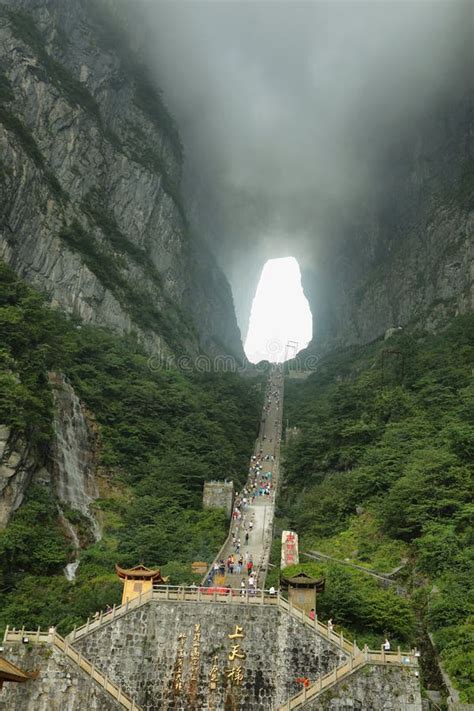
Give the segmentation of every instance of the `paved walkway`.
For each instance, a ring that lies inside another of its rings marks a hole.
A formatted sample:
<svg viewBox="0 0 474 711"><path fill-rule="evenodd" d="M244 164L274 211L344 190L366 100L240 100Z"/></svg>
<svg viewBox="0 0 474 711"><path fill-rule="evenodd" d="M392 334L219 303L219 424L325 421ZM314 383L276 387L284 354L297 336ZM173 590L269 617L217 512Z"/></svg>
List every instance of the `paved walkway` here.
<svg viewBox="0 0 474 711"><path fill-rule="evenodd" d="M247 559L253 560L253 570L256 576L255 587L263 588L267 568L271 542L276 491L278 486L280 445L283 399L283 382L282 369L278 367L270 375L266 390L259 437L256 442L254 456L258 458L249 460L251 469L257 462L262 468L257 472L250 470L247 482L242 492L236 496L236 507L242 514L240 521L232 520L229 538L216 559L226 561L231 554L237 561L241 554L245 562L240 574L228 572L227 567L224 575L216 575L213 586L228 586L239 589L242 580L248 581L246 566ZM264 476L271 471L271 485L270 494L252 496L252 492L265 486L268 481ZM232 535L241 542L239 552L232 541ZM248 545L245 542L246 529L249 533ZM245 497L248 504L242 503Z"/></svg>

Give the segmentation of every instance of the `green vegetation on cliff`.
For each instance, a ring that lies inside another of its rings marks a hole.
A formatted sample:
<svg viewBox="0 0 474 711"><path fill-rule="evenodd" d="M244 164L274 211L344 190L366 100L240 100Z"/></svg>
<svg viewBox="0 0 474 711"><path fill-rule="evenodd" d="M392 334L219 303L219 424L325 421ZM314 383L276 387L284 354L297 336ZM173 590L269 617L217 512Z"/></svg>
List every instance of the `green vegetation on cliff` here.
<svg viewBox="0 0 474 711"><path fill-rule="evenodd" d="M77 323L48 307L44 298L18 279L12 271L0 263L0 422L28 441L39 464L47 462L52 434L53 405L47 373L55 369L67 374L99 432L99 498L94 507L103 529L103 540L94 544L87 520L75 511L64 509L64 516L76 526L84 546L75 583L68 583L62 571L72 554L72 547L58 513L58 503L50 486L37 482L0 537L0 625L46 626L54 621L63 633L107 603L119 602L121 586L113 573L114 563L159 565L174 583L191 581L190 561L211 559L227 533L224 512L202 510L202 483L208 479L229 477L245 481L247 460L258 430L261 401L260 384L231 373L183 373L170 368L151 368L149 358L135 341Z"/></svg>
<svg viewBox="0 0 474 711"><path fill-rule="evenodd" d="M316 373L303 383L289 380L285 400L285 417L301 430L285 448L285 482L278 510L283 523L301 533L301 551L315 550L386 574L406 561L398 577L410 597L398 596L392 588L384 590L375 579L346 565L306 563L308 571L327 574L327 589L318 602L321 616L331 617L363 641L369 631L373 636L366 641L380 644L385 633L405 643L415 643L424 626L433 634L447 671L457 683L465 700L474 701L474 684L467 669L472 668L472 616L474 612L472 550L472 462L474 451L474 393L471 370L474 359L474 315L456 318L448 330L436 336L423 334L399 335L363 348L345 350L322 360ZM414 625L414 612L421 626Z"/></svg>

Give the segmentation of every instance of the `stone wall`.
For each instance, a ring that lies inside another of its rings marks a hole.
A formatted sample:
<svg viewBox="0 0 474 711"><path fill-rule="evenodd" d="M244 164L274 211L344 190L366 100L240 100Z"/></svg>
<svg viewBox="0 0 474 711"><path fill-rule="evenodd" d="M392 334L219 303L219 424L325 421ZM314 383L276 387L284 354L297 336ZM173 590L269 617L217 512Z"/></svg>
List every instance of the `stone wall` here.
<svg viewBox="0 0 474 711"><path fill-rule="evenodd" d="M153 601L76 641L73 646L118 684L146 711L170 709L174 711L209 709L221 710L231 708L241 711L270 711L302 689L294 680L302 675L313 679L340 664L346 656L336 646L313 632L309 627L277 608L272 606ZM243 677L241 686L233 686L225 678L225 670L236 665L242 667ZM194 663L196 684L193 692L192 654L196 625L200 625L197 649L199 654ZM176 690L177 671L180 666L179 635L186 635L181 639L182 651L181 691ZM233 644L238 644L247 658L229 661ZM242 628L243 638L229 639L228 635L235 632L236 624ZM217 666L216 689L212 689L212 667Z"/></svg>
<svg viewBox="0 0 474 711"><path fill-rule="evenodd" d="M0 694L0 711L123 711L123 707L117 702L73 662L50 644L33 645L13 644L6 646L4 654L7 659L26 671L40 670L39 678L23 683L6 683Z"/></svg>
<svg viewBox="0 0 474 711"><path fill-rule="evenodd" d="M229 517L231 516L234 496L234 485L232 481L210 481L204 483L203 498L203 505L205 509L220 508L225 509Z"/></svg>
<svg viewBox="0 0 474 711"><path fill-rule="evenodd" d="M302 708L306 711L369 711L422 711L422 705L419 681L415 668L370 664L363 667L356 672L342 680L312 701L307 702Z"/></svg>

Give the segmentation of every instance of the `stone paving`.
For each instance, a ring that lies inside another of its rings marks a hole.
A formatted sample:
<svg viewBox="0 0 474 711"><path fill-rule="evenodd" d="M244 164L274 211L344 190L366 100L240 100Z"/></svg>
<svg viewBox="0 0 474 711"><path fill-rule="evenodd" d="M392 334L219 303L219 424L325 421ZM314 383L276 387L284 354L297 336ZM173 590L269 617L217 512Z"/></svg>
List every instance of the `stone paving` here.
<svg viewBox="0 0 474 711"><path fill-rule="evenodd" d="M257 577L255 587L263 588L269 553L269 545L271 541L276 491L278 486L280 445L283 399L283 377L279 368L270 376L266 391L260 434L255 446L254 455L260 454L261 474L272 472L272 487L270 495L261 495L253 498L247 495L248 502L247 507L241 506L242 520L231 522L231 530L241 542L240 553L244 558L244 565L240 574L226 572L224 576L219 575L215 577L214 584L240 588L242 580L248 581L245 555L252 559ZM240 556L230 539L218 555L225 562L232 553L237 560ZM250 474L246 486L247 490L250 490L254 475ZM245 528L249 531L249 542L245 543ZM267 456L274 456L274 461L263 459ZM269 401L269 393L278 392L277 396L271 396ZM257 484L262 483L261 475L257 479ZM250 523L254 526L250 532Z"/></svg>

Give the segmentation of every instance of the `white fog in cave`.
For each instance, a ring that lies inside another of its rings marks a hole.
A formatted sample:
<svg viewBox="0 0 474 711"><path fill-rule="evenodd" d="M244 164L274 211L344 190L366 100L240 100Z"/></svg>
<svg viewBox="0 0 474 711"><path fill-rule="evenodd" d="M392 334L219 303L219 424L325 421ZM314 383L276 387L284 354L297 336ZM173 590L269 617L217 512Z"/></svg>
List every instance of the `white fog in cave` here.
<svg viewBox="0 0 474 711"><path fill-rule="evenodd" d="M297 260L291 257L268 260L264 266L252 305L248 331L244 349L249 362L256 363L266 359L272 362L282 362L294 357L296 353L308 344L312 336L312 317L308 302L302 289L300 269Z"/></svg>

